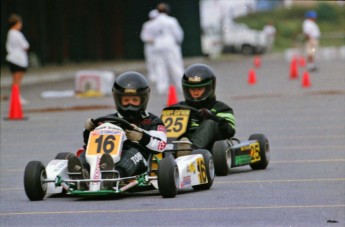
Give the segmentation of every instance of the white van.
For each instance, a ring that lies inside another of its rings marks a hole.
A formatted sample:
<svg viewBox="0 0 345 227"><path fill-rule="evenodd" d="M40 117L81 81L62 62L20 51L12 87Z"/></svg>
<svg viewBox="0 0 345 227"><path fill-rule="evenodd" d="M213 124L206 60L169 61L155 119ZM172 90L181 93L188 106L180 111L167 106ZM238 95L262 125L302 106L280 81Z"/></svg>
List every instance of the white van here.
<svg viewBox="0 0 345 227"><path fill-rule="evenodd" d="M255 30L248 27L247 25L232 22L227 24L224 24L222 33L223 43L223 53L234 52L239 52L246 55L256 54L260 54L264 52L267 48L268 42L266 37L263 31Z"/></svg>

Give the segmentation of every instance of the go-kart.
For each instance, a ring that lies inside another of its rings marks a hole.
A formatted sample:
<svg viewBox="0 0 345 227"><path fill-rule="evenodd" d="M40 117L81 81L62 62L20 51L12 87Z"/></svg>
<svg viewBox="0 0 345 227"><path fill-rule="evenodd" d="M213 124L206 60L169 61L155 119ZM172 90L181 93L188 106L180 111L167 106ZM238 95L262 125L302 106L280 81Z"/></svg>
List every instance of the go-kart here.
<svg viewBox="0 0 345 227"><path fill-rule="evenodd" d="M211 151L213 157L215 172L216 176L226 176L231 168L248 165L254 170L266 169L269 163L270 157L269 143L267 137L263 134L252 134L247 141L241 141L236 138L232 138L216 141L213 145ZM167 128L167 134L171 134L174 139L177 140L182 137L186 136L187 130L191 123L191 114L198 116L199 114L197 109L190 106L182 105L175 105L164 108L165 113L162 117L163 121Z"/></svg>
<svg viewBox="0 0 345 227"><path fill-rule="evenodd" d="M175 197L180 188L192 187L195 189L206 189L210 188L213 182L214 172L212 156L202 150L193 152L193 155L186 156L176 160L174 159L173 155L166 155L164 152L159 154L151 155L148 161L148 169L141 174L128 177L121 177L116 170L100 171L100 161L101 155L108 152L116 163L121 159L122 147L124 140L126 140L125 129L133 129L133 125L121 118L115 118L103 117L95 120L96 125L101 124L90 133L86 152L86 159L90 167L89 179L72 179L67 167L68 157L71 153L66 152L58 153L55 158L48 163L46 167L41 161L30 161L25 168L24 177L24 186L27 197L32 201L43 200L46 194L61 194L85 196L99 196L147 190L158 189L163 198L168 198ZM103 172L114 172L114 179L102 179ZM113 188L104 187L105 182L113 182ZM87 190L80 186L87 183Z"/></svg>

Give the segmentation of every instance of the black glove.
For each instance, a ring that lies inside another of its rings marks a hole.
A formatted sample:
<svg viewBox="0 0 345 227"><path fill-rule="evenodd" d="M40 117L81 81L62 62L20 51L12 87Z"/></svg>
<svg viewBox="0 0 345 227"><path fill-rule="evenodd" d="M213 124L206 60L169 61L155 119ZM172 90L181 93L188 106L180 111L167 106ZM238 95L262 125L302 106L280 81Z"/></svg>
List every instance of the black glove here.
<svg viewBox="0 0 345 227"><path fill-rule="evenodd" d="M206 108L201 108L203 109L199 109L199 117L200 117L204 120L210 119L215 121L218 122L219 122L219 119L213 112Z"/></svg>
<svg viewBox="0 0 345 227"><path fill-rule="evenodd" d="M210 119L213 114L209 109L203 108L198 110L199 116L200 117L205 120L208 119Z"/></svg>

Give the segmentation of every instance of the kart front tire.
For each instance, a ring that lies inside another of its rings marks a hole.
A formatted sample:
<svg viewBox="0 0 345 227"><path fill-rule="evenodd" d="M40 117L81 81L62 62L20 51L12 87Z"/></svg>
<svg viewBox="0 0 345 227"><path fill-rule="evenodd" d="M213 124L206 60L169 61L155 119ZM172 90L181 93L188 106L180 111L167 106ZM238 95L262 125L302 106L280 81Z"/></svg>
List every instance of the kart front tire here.
<svg viewBox="0 0 345 227"><path fill-rule="evenodd" d="M270 152L269 143L267 137L263 134L252 134L251 136L250 134L249 140L256 140L259 142L259 146L260 152L259 150L260 158L261 159L259 162L251 163L250 166L253 170L261 170L266 169L267 165L268 166L270 158Z"/></svg>
<svg viewBox="0 0 345 227"><path fill-rule="evenodd" d="M179 184L179 173L177 165L174 159L171 156L163 158L159 163L158 174L158 187L161 194L163 198L172 198L176 196L178 190Z"/></svg>
<svg viewBox="0 0 345 227"><path fill-rule="evenodd" d="M47 177L45 166L39 161L30 161L27 165L25 169L24 176L24 187L27 197L32 201L36 201L43 200L46 194L47 188L47 184L43 182Z"/></svg>
<svg viewBox="0 0 345 227"><path fill-rule="evenodd" d="M217 176L226 176L231 166L231 153L229 147L229 146L225 140L220 140L222 141L216 141L213 146L212 149L213 156L215 167L215 172Z"/></svg>
<svg viewBox="0 0 345 227"><path fill-rule="evenodd" d="M194 190L206 190L210 189L213 183L215 175L215 167L212 155L211 154L208 150L202 149L192 150L192 154L200 154L202 155L204 159L204 163L206 168L206 176L207 174L208 183L204 184L196 185L192 186Z"/></svg>

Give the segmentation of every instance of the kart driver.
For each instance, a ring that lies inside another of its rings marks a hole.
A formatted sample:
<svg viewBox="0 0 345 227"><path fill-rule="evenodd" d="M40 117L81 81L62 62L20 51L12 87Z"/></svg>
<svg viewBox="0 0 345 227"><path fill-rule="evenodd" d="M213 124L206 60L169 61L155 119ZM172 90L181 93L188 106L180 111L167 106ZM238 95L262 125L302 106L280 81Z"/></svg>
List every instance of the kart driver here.
<svg viewBox="0 0 345 227"><path fill-rule="evenodd" d="M185 100L176 104L177 105L186 105L198 109L198 113L196 114L191 111L191 126L187 129L186 138L182 138L181 141L190 141L197 148L211 150L214 142L218 140L228 139L233 137L235 133L235 119L232 108L231 108L225 103L216 100L215 92L216 80L215 74L212 68L204 64L193 64L185 70L182 80L182 87ZM181 146L185 149L191 149L189 144L184 144L190 147L185 147Z"/></svg>
<svg viewBox="0 0 345 227"><path fill-rule="evenodd" d="M164 151L166 144L166 129L161 119L151 113L145 111L148 103L150 90L148 82L144 76L137 72L130 71L122 74L116 78L112 91L117 112L104 116L108 118L115 117L122 118L131 123L134 128L133 130L125 129L127 140L124 141L122 155L120 161L115 164L110 154L106 153L101 156L100 165L100 170L117 170L121 178L142 173L147 169L147 161L150 153L158 154ZM72 173L70 175L71 179L82 179L87 176L83 173L83 169L90 169L85 157L86 146L90 132L97 127L93 119L89 119L85 122L84 139L84 152L80 155L80 159L73 155L68 158L68 172ZM114 173L112 172L102 172L102 179L114 179ZM112 188L113 182L104 182L103 186L107 189ZM81 186L88 187L85 183Z"/></svg>

